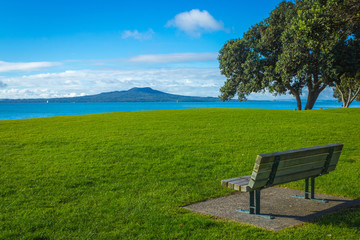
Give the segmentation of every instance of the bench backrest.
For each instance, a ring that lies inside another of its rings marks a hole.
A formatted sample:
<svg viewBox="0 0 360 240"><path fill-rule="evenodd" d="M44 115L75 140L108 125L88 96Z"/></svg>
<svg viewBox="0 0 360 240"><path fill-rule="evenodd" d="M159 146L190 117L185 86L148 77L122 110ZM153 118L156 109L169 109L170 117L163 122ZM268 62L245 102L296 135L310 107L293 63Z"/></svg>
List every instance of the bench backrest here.
<svg viewBox="0 0 360 240"><path fill-rule="evenodd" d="M249 185L250 188L254 190L269 187L275 185L312 177L316 177L327 173L335 169L343 147L343 144L338 143L334 144L325 145L314 147L298 149L279 152L258 155L256 161Z"/></svg>

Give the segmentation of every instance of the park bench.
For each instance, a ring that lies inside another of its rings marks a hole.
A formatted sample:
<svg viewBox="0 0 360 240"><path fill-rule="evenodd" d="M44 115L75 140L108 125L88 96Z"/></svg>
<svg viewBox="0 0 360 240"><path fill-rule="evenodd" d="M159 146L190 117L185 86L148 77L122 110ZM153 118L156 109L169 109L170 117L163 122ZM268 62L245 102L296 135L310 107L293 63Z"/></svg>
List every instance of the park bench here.
<svg viewBox="0 0 360 240"><path fill-rule="evenodd" d="M296 197L325 202L328 200L316 199L314 195L315 181L315 177L316 177L326 174L335 169L344 144L337 143L326 145L278 152L263 154L257 156L252 175L234 178L220 181L222 185L242 192L249 192L249 210L238 209L237 211L261 216L273 219L271 215L260 214L260 190L276 185L290 182L305 179L305 192L304 196L293 196ZM309 178L311 180L310 193L309 190Z"/></svg>

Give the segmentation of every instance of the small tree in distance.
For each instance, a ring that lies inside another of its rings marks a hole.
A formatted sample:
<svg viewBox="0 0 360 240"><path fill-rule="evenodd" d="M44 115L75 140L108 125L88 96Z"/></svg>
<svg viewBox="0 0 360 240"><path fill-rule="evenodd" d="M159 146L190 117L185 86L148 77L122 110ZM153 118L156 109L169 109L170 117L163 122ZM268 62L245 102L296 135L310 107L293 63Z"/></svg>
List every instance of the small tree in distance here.
<svg viewBox="0 0 360 240"><path fill-rule="evenodd" d="M346 77L346 75L341 76L340 79L339 83L335 83L336 85L333 96L338 99L338 102L342 101L343 105L343 108L348 108L352 102L356 99L356 101L360 101L360 94L359 96L360 90L360 75L358 74L355 78L351 77Z"/></svg>

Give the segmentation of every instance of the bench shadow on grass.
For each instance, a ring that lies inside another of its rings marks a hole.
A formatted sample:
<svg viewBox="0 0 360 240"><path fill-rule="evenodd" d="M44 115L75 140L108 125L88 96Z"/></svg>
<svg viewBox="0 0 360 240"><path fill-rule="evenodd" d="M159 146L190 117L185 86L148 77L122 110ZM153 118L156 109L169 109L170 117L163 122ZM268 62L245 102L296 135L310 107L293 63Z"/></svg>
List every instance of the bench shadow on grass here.
<svg viewBox="0 0 360 240"><path fill-rule="evenodd" d="M313 213L305 216L301 216L281 214L272 214L272 216L280 218L292 218L304 222L313 222L321 225L338 224L344 225L348 227L356 227L355 225L359 226L359 222L354 224L351 220L352 220L352 216L349 216L349 214L360 214L360 199L346 200L328 199L329 202L342 202L342 203L324 210L316 211Z"/></svg>

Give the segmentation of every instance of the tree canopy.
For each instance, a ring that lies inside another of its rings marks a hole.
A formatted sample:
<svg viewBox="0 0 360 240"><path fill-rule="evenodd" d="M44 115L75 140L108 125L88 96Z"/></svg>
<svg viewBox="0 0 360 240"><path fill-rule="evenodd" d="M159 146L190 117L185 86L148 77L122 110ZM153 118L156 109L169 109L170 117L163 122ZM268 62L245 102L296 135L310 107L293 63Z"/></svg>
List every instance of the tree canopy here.
<svg viewBox="0 0 360 240"><path fill-rule="evenodd" d="M336 48L335 55L335 62L334 97L338 99L339 103L341 100L344 108L348 108L354 100L360 101L360 40L357 36L357 38L351 38L342 43Z"/></svg>
<svg viewBox="0 0 360 240"><path fill-rule="evenodd" d="M336 67L339 62L335 59L339 54L340 47L347 48L350 44L340 45L352 38L358 38L354 34L358 25L358 18L350 16L345 6L349 1L323 0L300 0L296 1L283 1L273 10L267 18L252 27L240 38L227 41L219 53L220 72L228 78L221 90L220 100L226 101L237 95L240 101L246 100L250 93L269 91L275 95L279 95L287 93L293 95L297 101L297 109L302 110L301 97L304 88L307 88L307 101L305 109L312 109L320 93L328 86L335 86L335 80L340 79ZM343 68L342 72L350 70Z"/></svg>
<svg viewBox="0 0 360 240"><path fill-rule="evenodd" d="M343 31L347 33L348 38L344 41L338 43L334 50L335 61L334 62L334 97L338 99L339 103L341 100L345 109L355 100L360 101L360 3L356 0L345 0L340 2L344 4L337 4L337 1L332 0L330 3L332 10L339 31Z"/></svg>

